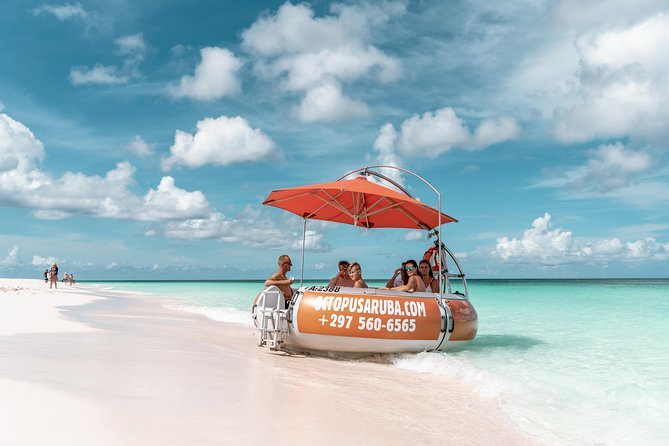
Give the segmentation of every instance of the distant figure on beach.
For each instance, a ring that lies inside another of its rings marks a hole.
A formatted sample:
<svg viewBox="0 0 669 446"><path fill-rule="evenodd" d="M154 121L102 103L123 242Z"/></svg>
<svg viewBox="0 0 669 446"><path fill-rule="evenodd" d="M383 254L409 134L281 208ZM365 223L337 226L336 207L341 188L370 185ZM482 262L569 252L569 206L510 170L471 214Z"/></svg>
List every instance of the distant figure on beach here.
<svg viewBox="0 0 669 446"><path fill-rule="evenodd" d="M351 278L348 271L350 266L349 262L345 260L341 260L338 264L339 271L337 275L333 277L327 286L330 287L338 286L347 287L354 287L354 282Z"/></svg>
<svg viewBox="0 0 669 446"><path fill-rule="evenodd" d="M278 287L282 292L284 296L286 307L288 306L288 302L292 299L293 293L291 286L294 282L293 278L288 279L285 274L292 269L292 261L288 255L281 255L278 259L278 270L270 278L266 280L264 284L266 287L274 285Z"/></svg>
<svg viewBox="0 0 669 446"><path fill-rule="evenodd" d="M47 269L49 268L45 269L44 275L44 279L45 283L48 283L49 281L49 269Z"/></svg>
<svg viewBox="0 0 669 446"><path fill-rule="evenodd" d="M368 288L366 283L362 277L362 273L360 263L355 262L349 266L349 274L351 279L354 283L354 288Z"/></svg>
<svg viewBox="0 0 669 446"><path fill-rule="evenodd" d="M62 277L61 282L66 283L69 281L69 276L67 272L65 272Z"/></svg>
<svg viewBox="0 0 669 446"><path fill-rule="evenodd" d="M391 288L407 284L408 280L408 276L406 272L406 262L402 262L401 267L395 270L393 275L386 284L386 288Z"/></svg>
<svg viewBox="0 0 669 446"><path fill-rule="evenodd" d="M425 260L421 260L419 264L419 273L427 290L437 293L439 292L439 287L438 280L434 278L434 275L429 261Z"/></svg>
<svg viewBox="0 0 669 446"><path fill-rule="evenodd" d="M54 286L57 290L58 272L58 267L56 263L54 263L51 268L50 271L50 289Z"/></svg>
<svg viewBox="0 0 669 446"><path fill-rule="evenodd" d="M75 279L73 274L70 274L69 277L69 285L71 286L75 283Z"/></svg>
<svg viewBox="0 0 669 446"><path fill-rule="evenodd" d="M399 286L393 287L390 289L394 290L412 292L422 292L426 290L425 284L422 279L418 273L418 265L416 261L411 259L406 261L405 269L408 276L408 280L407 283Z"/></svg>

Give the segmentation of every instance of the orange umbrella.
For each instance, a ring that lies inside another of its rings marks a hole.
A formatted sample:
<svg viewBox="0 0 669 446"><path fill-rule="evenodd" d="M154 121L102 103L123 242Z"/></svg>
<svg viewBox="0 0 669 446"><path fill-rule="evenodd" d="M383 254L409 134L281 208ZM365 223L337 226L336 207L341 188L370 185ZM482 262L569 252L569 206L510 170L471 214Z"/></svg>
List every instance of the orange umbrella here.
<svg viewBox="0 0 669 446"><path fill-rule="evenodd" d="M272 191L263 204L280 208L291 212L305 219L315 219L348 224L370 228L404 228L429 230L439 226L439 211L403 193L369 181L365 177L361 176L354 179L280 189ZM441 212L441 224L458 221Z"/></svg>

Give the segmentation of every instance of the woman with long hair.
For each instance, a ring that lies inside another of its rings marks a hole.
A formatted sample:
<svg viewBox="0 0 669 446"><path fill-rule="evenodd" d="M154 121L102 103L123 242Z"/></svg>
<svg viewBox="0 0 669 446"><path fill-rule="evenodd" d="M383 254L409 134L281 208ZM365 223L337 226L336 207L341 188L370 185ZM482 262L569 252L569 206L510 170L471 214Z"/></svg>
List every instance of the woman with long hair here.
<svg viewBox="0 0 669 446"><path fill-rule="evenodd" d="M430 263L426 260L421 260L419 264L419 273L424 283L425 287L435 293L439 293L439 287L438 280L435 279Z"/></svg>
<svg viewBox="0 0 669 446"><path fill-rule="evenodd" d="M408 280L406 284L390 288L394 290L412 292L422 292L426 290L425 284L422 279L418 273L418 265L415 260L411 259L406 261L405 269L408 276Z"/></svg>

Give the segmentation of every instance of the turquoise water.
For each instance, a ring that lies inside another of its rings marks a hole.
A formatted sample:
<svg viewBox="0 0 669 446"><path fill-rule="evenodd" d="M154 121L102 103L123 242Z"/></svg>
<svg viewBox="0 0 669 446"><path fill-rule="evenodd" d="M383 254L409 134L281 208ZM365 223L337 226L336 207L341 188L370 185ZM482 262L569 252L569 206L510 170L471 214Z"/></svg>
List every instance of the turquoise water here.
<svg viewBox="0 0 669 446"><path fill-rule="evenodd" d="M648 445L667 445L669 439L669 280L491 280L487 281L470 281L470 297L479 314L479 333L474 342L454 352L395 356L391 358L396 366L463 382L484 398L493 399L523 429L534 435L544 444L613 445L641 444ZM97 286L177 298L185 309L202 313L216 320L249 323L249 304L262 287L262 281L246 282L101 282ZM382 282L368 281L370 286L382 286Z"/></svg>

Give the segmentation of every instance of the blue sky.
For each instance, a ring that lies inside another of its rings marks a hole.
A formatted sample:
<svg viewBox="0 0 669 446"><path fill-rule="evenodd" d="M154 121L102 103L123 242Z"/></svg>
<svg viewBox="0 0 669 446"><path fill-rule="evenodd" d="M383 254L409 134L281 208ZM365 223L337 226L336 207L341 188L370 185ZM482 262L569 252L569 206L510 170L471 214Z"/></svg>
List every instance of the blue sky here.
<svg viewBox="0 0 669 446"><path fill-rule="evenodd" d="M274 271L278 254L291 254L299 277L302 220L260 203L272 189L333 180L363 165L391 164L412 170L434 184L442 193L444 211L461 221L443 227L443 234L470 277L669 277L669 166L667 162L669 79L669 8L662 1L535 1L483 2L402 1L370 2L92 1L54 3L8 0L0 17L0 276L37 277L51 261L82 279L209 279L264 278ZM367 278L388 276L403 258L419 258L428 245L424 234L401 230L372 231L315 222L308 226L305 277L332 277L340 258L359 261ZM423 201L436 205L429 189L405 176L395 176Z"/></svg>

